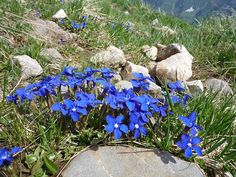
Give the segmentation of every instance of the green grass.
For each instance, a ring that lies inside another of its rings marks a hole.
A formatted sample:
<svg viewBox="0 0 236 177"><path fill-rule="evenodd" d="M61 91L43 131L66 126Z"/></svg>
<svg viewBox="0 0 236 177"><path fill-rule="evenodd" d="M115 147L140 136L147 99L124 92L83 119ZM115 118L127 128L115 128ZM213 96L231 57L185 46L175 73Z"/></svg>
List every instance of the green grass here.
<svg viewBox="0 0 236 177"><path fill-rule="evenodd" d="M78 33L84 52L82 52L71 44L67 44L58 47L60 52L67 58L73 59L72 63L82 68L89 65L89 58L97 52L112 44L122 49L127 54L131 55L134 63L148 64L149 60L141 54L140 48L144 45L179 43L183 44L195 58L194 65L199 69L194 72L194 78L204 79L210 76L214 76L227 79L235 88L236 70L236 19L232 17L219 19L210 19L203 21L201 26L197 27L192 26L176 18L157 13L149 7L135 0L128 1L122 0L102 0L92 4L99 9L97 13L104 15L106 20L95 22L90 18L88 22L88 28ZM31 111L24 108L28 105L17 108L7 103L4 99L0 105L0 123L3 128L0 134L0 140L4 145L11 146L19 145L25 148L21 156L17 158L16 167L16 177L25 174L35 176L42 176L51 175L56 168L52 161L60 168L67 162L74 153L93 143L106 140L104 132L98 132L92 129L77 131L72 131L63 126L63 122L59 116L38 108L33 103ZM44 75L51 74L47 61L38 54L45 47L52 47L28 34L32 27L23 21L31 12L40 11L43 19L50 19L55 12L63 7L71 20L78 20L78 16L84 15L84 6L88 8L91 3L84 0L75 0L63 5L58 0L41 0L37 1L29 0L25 4L21 4L16 0L0 1L0 80L5 96L13 89L20 79L20 67L12 61L12 56L25 54L35 58L44 67ZM204 93L190 101L190 110L199 112L198 123L203 126L204 130L201 134L203 138L203 146L206 154L211 154L195 161L210 174L212 169L217 170L230 171L235 175L235 146L235 122L236 112L233 106L236 102L235 98L223 98L219 101L215 101L216 95ZM157 31L152 30L151 23L156 17L159 21L160 26L168 26L178 33L174 36L167 36ZM162 148L175 154L180 154L168 145L170 141L176 141L175 133L179 131L172 125L175 129L163 143L159 144ZM135 31L129 32L119 26L129 21L135 24ZM146 139L149 148L157 145L156 141ZM180 107L175 113L186 115L188 113ZM221 166L213 168L210 160ZM125 15L123 11L129 11L130 15ZM110 24L115 24L116 28L112 29ZM162 127L165 134L168 127ZM68 128L74 128L72 123ZM67 64L72 64L68 60Z"/></svg>

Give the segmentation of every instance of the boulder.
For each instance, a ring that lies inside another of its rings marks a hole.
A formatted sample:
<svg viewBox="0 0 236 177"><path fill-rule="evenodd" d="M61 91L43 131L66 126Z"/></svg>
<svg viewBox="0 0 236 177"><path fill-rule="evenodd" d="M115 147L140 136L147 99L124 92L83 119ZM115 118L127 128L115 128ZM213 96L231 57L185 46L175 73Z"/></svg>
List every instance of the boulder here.
<svg viewBox="0 0 236 177"><path fill-rule="evenodd" d="M211 78L207 79L204 83L204 87L208 90L212 90L214 92L219 92L220 94L224 94L228 95L229 94L233 94L233 92L231 88L227 82L219 79L214 78Z"/></svg>
<svg viewBox="0 0 236 177"><path fill-rule="evenodd" d="M58 49L52 48L44 48L40 53L40 55L45 57L51 64L51 68L56 69L60 69L60 67L64 60L65 60L63 56L56 50Z"/></svg>
<svg viewBox="0 0 236 177"><path fill-rule="evenodd" d="M192 75L192 64L193 56L188 52L186 48L182 45L181 48L181 52L179 53L177 53L167 58L166 59L156 63L156 65L151 69L155 69L155 77L162 81L177 81L175 80L185 81L189 79Z"/></svg>
<svg viewBox="0 0 236 177"><path fill-rule="evenodd" d="M143 66L134 64L130 62L127 61L125 65L125 66L121 72L121 74L122 78L126 80L130 80L136 77L133 76L133 73L141 73L145 76L150 77L148 69Z"/></svg>
<svg viewBox="0 0 236 177"><path fill-rule="evenodd" d="M157 61L161 61L166 59L173 55L177 54L178 53L185 52L185 48L183 48L183 45L177 44L173 44L166 46L162 46L164 45L157 44L158 48L157 46L158 49L156 50L158 50L156 55L156 59Z"/></svg>
<svg viewBox="0 0 236 177"><path fill-rule="evenodd" d="M104 67L115 68L113 69L119 68L125 65L126 61L125 56L123 51L119 49L114 46L109 46L106 50L99 53L94 56L90 59L91 62L97 65L99 65L99 67Z"/></svg>
<svg viewBox="0 0 236 177"><path fill-rule="evenodd" d="M66 31L65 31L56 23L52 21L39 19L40 18L36 18L29 20L30 25L31 24L33 28L32 35L37 37L49 43L57 43L62 41L65 42L72 42L76 40L77 39L77 35L74 33L70 33Z"/></svg>
<svg viewBox="0 0 236 177"><path fill-rule="evenodd" d="M55 13L52 17L53 18L58 19L62 19L67 18L67 15L63 9L61 9Z"/></svg>
<svg viewBox="0 0 236 177"><path fill-rule="evenodd" d="M197 95L203 92L204 90L203 84L201 80L196 80L192 81L187 81L186 84L190 92L193 96Z"/></svg>
<svg viewBox="0 0 236 177"><path fill-rule="evenodd" d="M67 167L62 173L62 177L191 177L204 177L204 175L197 165L193 163L182 160L178 158L167 152L163 152L158 149L149 149L132 147L114 146L105 146L97 148L89 149L81 153L71 161Z"/></svg>
<svg viewBox="0 0 236 177"><path fill-rule="evenodd" d="M150 47L147 45L146 45L142 47L142 50L148 58L152 60L156 60L157 54L157 50L158 52L157 47L154 46Z"/></svg>
<svg viewBox="0 0 236 177"><path fill-rule="evenodd" d="M133 88L132 83L128 81L124 80L122 80L118 82L115 84L115 86L118 90L127 89Z"/></svg>
<svg viewBox="0 0 236 177"><path fill-rule="evenodd" d="M31 77L33 77L41 75L43 72L43 70L39 63L34 59L33 59L30 57L26 55L20 55L18 56L14 56L13 59L14 61L19 63L21 67L21 74L22 80L25 80Z"/></svg>

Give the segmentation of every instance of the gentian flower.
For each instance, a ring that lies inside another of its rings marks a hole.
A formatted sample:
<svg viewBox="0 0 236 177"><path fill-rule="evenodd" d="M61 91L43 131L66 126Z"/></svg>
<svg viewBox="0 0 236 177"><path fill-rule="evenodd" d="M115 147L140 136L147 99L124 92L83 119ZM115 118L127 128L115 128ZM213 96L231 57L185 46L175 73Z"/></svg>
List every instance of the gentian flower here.
<svg viewBox="0 0 236 177"><path fill-rule="evenodd" d="M86 28L86 26L87 26L85 22L82 22L81 24L81 28Z"/></svg>
<svg viewBox="0 0 236 177"><path fill-rule="evenodd" d="M176 81L178 82L173 83L175 82L168 82L168 86L171 90L176 91L177 91L181 92L185 90L185 89L182 84L181 81Z"/></svg>
<svg viewBox="0 0 236 177"><path fill-rule="evenodd" d="M123 124L122 123L124 119L124 116L122 115L120 115L115 118L113 116L109 115L106 118L106 122L109 124L105 126L105 130L109 133L110 133L114 132L114 136L116 140L120 139L121 135L122 137L122 132L126 134L128 133L128 129L127 125Z"/></svg>
<svg viewBox="0 0 236 177"><path fill-rule="evenodd" d="M189 94L185 94L183 100L183 106L185 106L190 98L192 98Z"/></svg>
<svg viewBox="0 0 236 177"><path fill-rule="evenodd" d="M61 75L70 76L72 76L76 73L74 71L77 69L72 67L68 66L61 72Z"/></svg>
<svg viewBox="0 0 236 177"><path fill-rule="evenodd" d="M84 92L78 92L75 94L75 98L76 98L78 102L77 103L78 105L82 105L87 107L90 106L94 108L98 106L99 104L103 104L102 103L101 101L96 99L96 95L94 94L88 94Z"/></svg>
<svg viewBox="0 0 236 177"><path fill-rule="evenodd" d="M16 90L16 94L19 98L20 96L20 101L23 102L25 101L23 100L27 100L32 101L34 99L34 95L32 91L32 90L24 88L19 88Z"/></svg>
<svg viewBox="0 0 236 177"><path fill-rule="evenodd" d="M196 116L197 116L196 112L192 112L188 117L183 116L179 116L179 118L183 123L186 127L190 129L190 135L196 135L198 130L200 130L201 132L202 128L196 124Z"/></svg>
<svg viewBox="0 0 236 177"><path fill-rule="evenodd" d="M131 121L129 125L129 130L133 131L134 130L135 130L134 134L134 138L136 139L140 137L140 134L143 134L141 135L146 136L147 131L145 127L144 128L145 123L144 123L133 117L133 119L131 116Z"/></svg>
<svg viewBox="0 0 236 177"><path fill-rule="evenodd" d="M122 102L124 106L125 106L130 110L128 111L133 111L135 109L136 103L135 104L136 100L133 98L137 96L134 94L132 89L127 89L129 90L123 89L121 93L120 91L117 95L117 100L118 98L119 102Z"/></svg>
<svg viewBox="0 0 236 177"><path fill-rule="evenodd" d="M77 23L75 22L77 21L72 21L72 28L75 29L81 29L81 26Z"/></svg>
<svg viewBox="0 0 236 177"><path fill-rule="evenodd" d="M15 147L10 150L10 151L5 147L4 147L0 149L0 167L6 166L10 165L13 161L13 155L16 153L21 151L22 149L18 147Z"/></svg>
<svg viewBox="0 0 236 177"><path fill-rule="evenodd" d="M6 100L9 102L14 102L15 105L17 105L17 95L15 94L11 94L7 96L6 95Z"/></svg>
<svg viewBox="0 0 236 177"><path fill-rule="evenodd" d="M158 110L156 112L160 113L161 118L162 117L166 117L167 115L166 110L167 112L168 106L166 105L162 105L164 106L158 106Z"/></svg>
<svg viewBox="0 0 236 177"><path fill-rule="evenodd" d="M85 15L81 17L83 18L81 19L88 20L88 16L86 15Z"/></svg>
<svg viewBox="0 0 236 177"><path fill-rule="evenodd" d="M190 136L186 134L182 134L181 139L182 140L180 140L176 143L178 147L182 149L183 150L185 150L184 155L186 158L190 158L193 154L193 150L194 151L196 152L198 156L202 156L202 149L198 146L196 145L198 144L202 141L201 140L199 137L190 137Z"/></svg>
<svg viewBox="0 0 236 177"><path fill-rule="evenodd" d="M139 91L143 89L143 90L148 91L149 89L149 85L150 85L149 81L154 81L149 77L144 76L142 73L133 73L133 74L136 79L131 79L132 86L137 90Z"/></svg>
<svg viewBox="0 0 236 177"><path fill-rule="evenodd" d="M114 72L109 68L102 68L100 71L102 75L102 77L109 80L114 77Z"/></svg>

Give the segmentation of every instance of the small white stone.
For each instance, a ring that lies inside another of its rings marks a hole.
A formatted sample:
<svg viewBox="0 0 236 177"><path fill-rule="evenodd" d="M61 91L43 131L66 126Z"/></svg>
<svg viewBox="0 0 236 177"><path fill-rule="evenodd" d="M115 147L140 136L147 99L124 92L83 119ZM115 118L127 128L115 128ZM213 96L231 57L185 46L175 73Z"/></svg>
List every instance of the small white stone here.
<svg viewBox="0 0 236 177"><path fill-rule="evenodd" d="M197 95L203 92L204 90L203 84L201 80L196 80L192 81L187 81L186 84L190 92L193 96Z"/></svg>
<svg viewBox="0 0 236 177"><path fill-rule="evenodd" d="M67 18L67 15L63 9L61 9L55 13L52 17L53 18L58 19L62 19Z"/></svg>
<svg viewBox="0 0 236 177"><path fill-rule="evenodd" d="M156 60L157 55L157 51L158 51L156 47L154 46L150 47L146 52L146 56L152 60Z"/></svg>
<svg viewBox="0 0 236 177"><path fill-rule="evenodd" d="M117 82L115 85L116 88L120 90L125 89L129 89L133 88L132 83L128 81L124 80L120 80L122 81Z"/></svg>

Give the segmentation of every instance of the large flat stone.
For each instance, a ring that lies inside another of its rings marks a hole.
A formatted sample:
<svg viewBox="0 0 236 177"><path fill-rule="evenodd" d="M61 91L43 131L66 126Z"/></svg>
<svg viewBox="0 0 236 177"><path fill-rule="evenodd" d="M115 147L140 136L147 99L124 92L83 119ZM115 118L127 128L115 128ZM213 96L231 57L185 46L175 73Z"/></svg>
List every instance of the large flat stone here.
<svg viewBox="0 0 236 177"><path fill-rule="evenodd" d="M63 177L202 177L204 176L200 169L193 163L187 162L175 157L169 153L161 151L157 149L153 149L136 148L117 146L106 146L104 147L100 147L96 149L90 149L82 153L75 158L64 171L62 174Z"/></svg>

